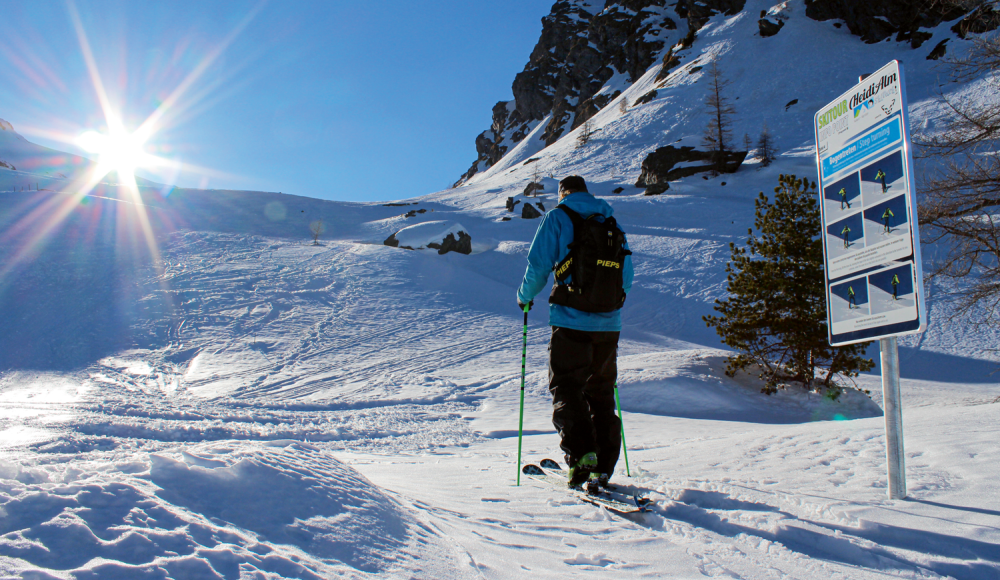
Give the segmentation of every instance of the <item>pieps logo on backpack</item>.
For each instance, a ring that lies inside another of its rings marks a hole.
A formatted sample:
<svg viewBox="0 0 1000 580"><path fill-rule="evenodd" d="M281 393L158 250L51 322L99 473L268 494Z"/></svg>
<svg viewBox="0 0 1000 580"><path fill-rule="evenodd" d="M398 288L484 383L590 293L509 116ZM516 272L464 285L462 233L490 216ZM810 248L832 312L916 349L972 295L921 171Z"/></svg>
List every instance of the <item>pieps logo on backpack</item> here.
<svg viewBox="0 0 1000 580"><path fill-rule="evenodd" d="M570 257L559 266L555 270L555 274L557 278L564 275L571 265L572 263L572 258Z"/></svg>
<svg viewBox="0 0 1000 580"><path fill-rule="evenodd" d="M621 308L625 299L623 284L622 264L625 256L632 254L625 247L625 236L613 217L607 217L597 214L584 218L563 203L556 207L562 210L570 217L573 224L574 237L565 259L553 268L556 280L549 299L550 303L566 306L582 311L595 313L612 312Z"/></svg>

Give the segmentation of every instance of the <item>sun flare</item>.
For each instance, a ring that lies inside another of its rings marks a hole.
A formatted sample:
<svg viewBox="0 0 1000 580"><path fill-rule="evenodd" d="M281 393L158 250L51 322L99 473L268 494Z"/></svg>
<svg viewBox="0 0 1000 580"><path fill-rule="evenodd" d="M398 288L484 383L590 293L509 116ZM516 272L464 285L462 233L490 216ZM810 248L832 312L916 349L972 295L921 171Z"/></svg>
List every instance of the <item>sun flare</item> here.
<svg viewBox="0 0 1000 580"><path fill-rule="evenodd" d="M136 168L153 165L151 156L144 151L142 142L135 134L131 134L124 131L116 131L109 135L91 131L87 131L80 136L77 144L85 150L98 156L98 164L103 172L116 170L120 177L133 176Z"/></svg>

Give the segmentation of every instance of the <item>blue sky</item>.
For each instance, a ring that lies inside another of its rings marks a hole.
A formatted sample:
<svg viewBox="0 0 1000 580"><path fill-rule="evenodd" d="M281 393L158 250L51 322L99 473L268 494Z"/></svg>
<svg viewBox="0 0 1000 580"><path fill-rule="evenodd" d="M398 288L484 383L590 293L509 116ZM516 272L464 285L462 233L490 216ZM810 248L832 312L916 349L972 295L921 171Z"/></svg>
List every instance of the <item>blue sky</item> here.
<svg viewBox="0 0 1000 580"><path fill-rule="evenodd" d="M449 187L475 160L474 138L490 126L492 105L511 98L511 82L527 61L553 0L513 0L502 3L438 0L434 2L395 1L239 2L173 0L169 2L86 1L0 2L0 58L0 116L33 142L64 151L84 154L72 140L85 131L105 128L104 114L85 61L72 15L74 6L110 102L130 130L138 126L202 66L203 71L165 112L161 126L146 148L153 153L197 167L186 171L155 174L139 171L139 175L188 187L267 190L338 200L385 200L412 197Z"/></svg>

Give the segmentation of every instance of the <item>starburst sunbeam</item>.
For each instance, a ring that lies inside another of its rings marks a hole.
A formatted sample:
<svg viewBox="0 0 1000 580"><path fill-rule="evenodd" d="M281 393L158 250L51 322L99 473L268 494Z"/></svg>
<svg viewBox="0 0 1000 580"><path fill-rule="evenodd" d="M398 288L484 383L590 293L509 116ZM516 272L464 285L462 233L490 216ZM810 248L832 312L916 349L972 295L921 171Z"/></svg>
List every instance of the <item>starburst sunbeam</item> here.
<svg viewBox="0 0 1000 580"><path fill-rule="evenodd" d="M104 131L86 131L76 136L49 130L32 131L48 138L74 144L94 155L95 159L88 171L74 175L69 183L58 188L58 193L37 206L0 237L9 241L20 239L19 247L0 269L1 282L22 264L42 251L55 233L88 196L105 197L93 193L113 171L117 177L117 186L107 185L111 190L108 202L125 202L117 212L121 215L129 214L141 233L149 257L154 263L159 262L160 254L149 212L136 178L136 169L167 169L176 176L183 171L214 177L235 177L221 172L152 154L146 150L146 145L162 128L171 119L196 105L209 94L200 94L190 103L183 100L267 4L267 0L260 0L236 25L169 93L134 131L128 130L122 114L123 108L109 92L101 73L83 22L74 0L67 0L67 10L92 87L104 118ZM216 83L211 83L212 90L217 90ZM168 221L173 218L161 216Z"/></svg>

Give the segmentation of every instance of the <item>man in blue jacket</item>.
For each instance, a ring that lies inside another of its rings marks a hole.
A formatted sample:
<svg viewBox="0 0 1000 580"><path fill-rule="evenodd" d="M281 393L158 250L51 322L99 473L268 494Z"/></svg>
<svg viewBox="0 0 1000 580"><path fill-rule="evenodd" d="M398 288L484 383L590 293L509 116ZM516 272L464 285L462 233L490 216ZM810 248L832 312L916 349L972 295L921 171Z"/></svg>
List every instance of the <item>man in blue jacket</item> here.
<svg viewBox="0 0 1000 580"><path fill-rule="evenodd" d="M549 320L552 327L549 374L550 391L553 396L553 423L561 437L561 446L569 468L569 484L574 487L585 482L594 474L601 484L606 484L618 460L621 443L621 422L615 413L616 357L621 324L621 307L611 312L586 312L567 306L549 303ZM537 231L528 254L528 266L517 294L518 306L530 305L547 283L550 272L567 258L574 239L573 219L564 211L554 209L546 214ZM560 205L566 206L584 218L598 214L602 223L613 215L612 206L590 194L582 177L571 176L562 180L559 187ZM622 264L622 288L626 294L630 291L633 277L631 257L625 254ZM571 277L555 281L554 288L574 283Z"/></svg>

